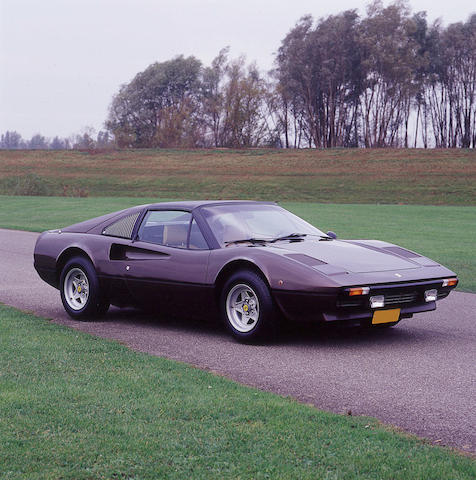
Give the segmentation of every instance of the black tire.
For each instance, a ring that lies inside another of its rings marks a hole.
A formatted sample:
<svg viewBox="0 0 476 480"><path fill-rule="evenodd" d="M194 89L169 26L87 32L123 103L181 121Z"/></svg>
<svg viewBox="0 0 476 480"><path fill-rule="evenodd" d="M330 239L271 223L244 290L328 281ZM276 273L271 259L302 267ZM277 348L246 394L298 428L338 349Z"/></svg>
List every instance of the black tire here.
<svg viewBox="0 0 476 480"><path fill-rule="evenodd" d="M277 311L269 289L266 283L259 274L249 270L240 270L231 275L224 285L220 297L220 308L221 316L227 328L236 340L245 343L250 343L262 340L269 340L275 336L277 325ZM249 320L251 325L245 325L246 321L245 312L241 312L241 317L229 311L230 302L234 292L238 292L246 286L252 294L248 300L251 301L255 298L257 301L258 309L250 310L250 313L255 313L256 320ZM241 330L248 330L246 331L240 331L239 318L243 319Z"/></svg>
<svg viewBox="0 0 476 480"><path fill-rule="evenodd" d="M99 283L97 275L93 265L87 258L77 256L68 260L62 270L60 277L60 289L61 299L65 310L71 318L84 321L93 319L105 314L109 307L109 302L101 296ZM81 282L80 288L75 291L71 284L75 280ZM78 294L78 290L84 292L87 285L87 296L82 297ZM77 296L78 300L74 300L73 296ZM67 282L67 286L65 288L65 282Z"/></svg>

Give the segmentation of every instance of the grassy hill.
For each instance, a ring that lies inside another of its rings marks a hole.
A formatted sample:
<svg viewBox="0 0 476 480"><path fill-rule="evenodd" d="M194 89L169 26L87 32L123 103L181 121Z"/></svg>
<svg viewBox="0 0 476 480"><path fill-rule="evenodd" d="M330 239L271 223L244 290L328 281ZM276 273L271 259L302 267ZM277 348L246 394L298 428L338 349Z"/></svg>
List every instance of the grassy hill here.
<svg viewBox="0 0 476 480"><path fill-rule="evenodd" d="M476 150L372 149L290 150L266 149L222 150L138 150L81 152L77 151L0 151L0 194L20 194L154 197L167 198L244 198L331 203L380 203L448 205L476 205Z"/></svg>

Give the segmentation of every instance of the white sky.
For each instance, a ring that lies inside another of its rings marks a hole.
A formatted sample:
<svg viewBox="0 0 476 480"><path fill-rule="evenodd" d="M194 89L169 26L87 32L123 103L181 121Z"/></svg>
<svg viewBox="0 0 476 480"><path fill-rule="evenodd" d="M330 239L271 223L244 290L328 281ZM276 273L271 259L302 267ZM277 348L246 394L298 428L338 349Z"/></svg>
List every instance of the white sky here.
<svg viewBox="0 0 476 480"><path fill-rule="evenodd" d="M306 0L33 0L0 0L0 131L17 130L26 139L39 132L50 138L55 135L66 136L79 132L85 125L101 130L112 97L122 83L130 81L135 74L154 62L167 60L178 54L193 55L208 65L222 47L230 45L232 58L244 53L249 61L255 60L261 68L267 70L272 66L274 52L278 49L280 42L301 16L310 13L316 18L358 7L363 14L367 1L336 0L329 2ZM410 0L413 12L426 10L430 21L440 17L445 24L466 20L476 9L475 0Z"/></svg>

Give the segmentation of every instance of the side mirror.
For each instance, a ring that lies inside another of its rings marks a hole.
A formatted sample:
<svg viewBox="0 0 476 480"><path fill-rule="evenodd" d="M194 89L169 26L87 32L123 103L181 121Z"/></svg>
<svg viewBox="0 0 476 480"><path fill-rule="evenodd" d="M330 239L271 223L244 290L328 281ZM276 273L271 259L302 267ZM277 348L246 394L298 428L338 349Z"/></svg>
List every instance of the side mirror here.
<svg viewBox="0 0 476 480"><path fill-rule="evenodd" d="M337 239L337 237L336 233L332 231L328 231L327 234L330 238L335 239Z"/></svg>

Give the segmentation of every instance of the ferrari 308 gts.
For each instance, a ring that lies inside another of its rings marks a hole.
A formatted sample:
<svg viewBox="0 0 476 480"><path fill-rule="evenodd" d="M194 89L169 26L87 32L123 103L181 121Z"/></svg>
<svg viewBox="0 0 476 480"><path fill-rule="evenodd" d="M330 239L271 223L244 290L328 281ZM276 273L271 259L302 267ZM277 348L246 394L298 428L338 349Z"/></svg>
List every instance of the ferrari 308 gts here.
<svg viewBox="0 0 476 480"><path fill-rule="evenodd" d="M268 338L281 318L293 321L328 322L369 327L392 326L416 313L435 310L437 301L447 296L458 283L455 273L434 261L407 249L378 240L341 240L332 232L325 233L274 203L247 201L188 201L137 206L60 229L43 232L37 240L34 253L34 266L42 279L58 289L66 312L75 319L91 319L105 313L111 305L148 307L168 314L195 315L207 318L219 314L234 337L243 341Z"/></svg>

